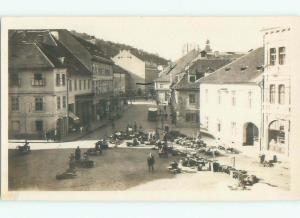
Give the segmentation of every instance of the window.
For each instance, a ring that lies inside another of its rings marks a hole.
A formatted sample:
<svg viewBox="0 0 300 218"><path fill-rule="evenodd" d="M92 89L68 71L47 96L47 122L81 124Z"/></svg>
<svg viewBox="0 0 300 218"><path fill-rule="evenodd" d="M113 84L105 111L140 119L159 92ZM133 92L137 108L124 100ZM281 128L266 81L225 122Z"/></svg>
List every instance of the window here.
<svg viewBox="0 0 300 218"><path fill-rule="evenodd" d="M205 89L205 102L208 103L208 89Z"/></svg>
<svg viewBox="0 0 300 218"><path fill-rule="evenodd" d="M221 104L221 93L222 92L218 91L218 104Z"/></svg>
<svg viewBox="0 0 300 218"><path fill-rule="evenodd" d="M270 65L275 65L276 61L276 48L270 48Z"/></svg>
<svg viewBox="0 0 300 218"><path fill-rule="evenodd" d="M60 86L60 74L56 74L56 86Z"/></svg>
<svg viewBox="0 0 300 218"><path fill-rule="evenodd" d="M34 77L32 81L32 86L44 86L45 84L45 82L43 78L41 73L34 73Z"/></svg>
<svg viewBox="0 0 300 218"><path fill-rule="evenodd" d="M279 85L278 89L279 95L278 96L278 100L279 104L284 104L285 100L285 86L281 84L282 85Z"/></svg>
<svg viewBox="0 0 300 218"><path fill-rule="evenodd" d="M279 47L279 63L280 65L284 65L285 63L285 58L286 52L285 51L285 47Z"/></svg>
<svg viewBox="0 0 300 218"><path fill-rule="evenodd" d="M108 69L105 70L105 75L110 75L110 70Z"/></svg>
<svg viewBox="0 0 300 218"><path fill-rule="evenodd" d="M92 88L91 87L91 80L89 78L88 83L88 89Z"/></svg>
<svg viewBox="0 0 300 218"><path fill-rule="evenodd" d="M63 108L66 108L66 103L67 105L66 100L66 96L63 96Z"/></svg>
<svg viewBox="0 0 300 218"><path fill-rule="evenodd" d="M61 108L61 103L60 96L57 96L57 109L60 110Z"/></svg>
<svg viewBox="0 0 300 218"><path fill-rule="evenodd" d="M42 79L42 74L40 73L35 73L34 76L34 80L42 80L43 78Z"/></svg>
<svg viewBox="0 0 300 218"><path fill-rule="evenodd" d="M164 94L164 100L167 101L168 101L168 93L166 91Z"/></svg>
<svg viewBox="0 0 300 218"><path fill-rule="evenodd" d="M82 88L82 82L81 84L82 80L79 80L79 90L83 89Z"/></svg>
<svg viewBox="0 0 300 218"><path fill-rule="evenodd" d="M83 85L85 91L86 87L86 80L84 80L84 87Z"/></svg>
<svg viewBox="0 0 300 218"><path fill-rule="evenodd" d="M275 85L271 84L273 85L270 85L270 91L269 102L272 104L276 103L275 102Z"/></svg>
<svg viewBox="0 0 300 218"><path fill-rule="evenodd" d="M236 104L236 96L235 93L236 95L235 91L232 91L232 106L235 106Z"/></svg>
<svg viewBox="0 0 300 218"><path fill-rule="evenodd" d="M12 96L11 99L11 105L12 111L19 111L19 97L16 96Z"/></svg>
<svg viewBox="0 0 300 218"><path fill-rule="evenodd" d="M35 111L43 111L43 98L41 97L36 97L35 100Z"/></svg>
<svg viewBox="0 0 300 218"><path fill-rule="evenodd" d="M77 80L74 80L74 90L77 91Z"/></svg>
<svg viewBox="0 0 300 218"><path fill-rule="evenodd" d="M248 93L248 103L250 109L252 106L252 93L250 90Z"/></svg>
<svg viewBox="0 0 300 218"><path fill-rule="evenodd" d="M190 75L189 78L189 82L193 83L194 82L196 81L196 76L192 75Z"/></svg>
<svg viewBox="0 0 300 218"><path fill-rule="evenodd" d="M69 80L69 91L72 91L72 80Z"/></svg>
<svg viewBox="0 0 300 218"><path fill-rule="evenodd" d="M43 121L39 120L37 120L36 122L35 120L36 131L41 132L43 131Z"/></svg>
<svg viewBox="0 0 300 218"><path fill-rule="evenodd" d="M65 79L65 74L62 74L62 82L61 80L62 86L65 86L66 78Z"/></svg>
<svg viewBox="0 0 300 218"><path fill-rule="evenodd" d="M196 113L186 113L186 121L189 122L196 122L198 118Z"/></svg>
<svg viewBox="0 0 300 218"><path fill-rule="evenodd" d="M195 104L196 102L195 94L189 94L189 104Z"/></svg>
<svg viewBox="0 0 300 218"><path fill-rule="evenodd" d="M160 84L160 88L163 88L163 84Z"/></svg>
<svg viewBox="0 0 300 218"><path fill-rule="evenodd" d="M236 122L231 122L231 130L232 136L236 136Z"/></svg>

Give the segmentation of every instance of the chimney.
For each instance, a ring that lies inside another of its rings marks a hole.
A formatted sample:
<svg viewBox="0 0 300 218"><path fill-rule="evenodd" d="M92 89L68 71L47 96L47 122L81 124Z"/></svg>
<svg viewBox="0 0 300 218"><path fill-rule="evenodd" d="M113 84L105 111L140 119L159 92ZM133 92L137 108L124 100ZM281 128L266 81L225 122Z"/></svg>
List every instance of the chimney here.
<svg viewBox="0 0 300 218"><path fill-rule="evenodd" d="M59 57L58 59L62 65L63 63L64 65L65 58L66 57Z"/></svg>
<svg viewBox="0 0 300 218"><path fill-rule="evenodd" d="M59 32L57 31L51 31L51 35L57 40L59 40Z"/></svg>

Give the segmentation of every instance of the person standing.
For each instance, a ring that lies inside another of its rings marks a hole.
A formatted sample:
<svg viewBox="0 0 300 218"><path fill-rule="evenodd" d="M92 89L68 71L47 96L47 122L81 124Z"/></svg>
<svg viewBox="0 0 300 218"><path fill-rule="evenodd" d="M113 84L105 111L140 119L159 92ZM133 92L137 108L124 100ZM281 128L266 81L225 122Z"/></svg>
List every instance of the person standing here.
<svg viewBox="0 0 300 218"><path fill-rule="evenodd" d="M154 172L154 165L155 161L154 157L151 152L150 153L147 159L148 169L149 172Z"/></svg>
<svg viewBox="0 0 300 218"><path fill-rule="evenodd" d="M76 161L80 161L81 157L81 151L79 147L80 146L78 146L75 151L75 159Z"/></svg>

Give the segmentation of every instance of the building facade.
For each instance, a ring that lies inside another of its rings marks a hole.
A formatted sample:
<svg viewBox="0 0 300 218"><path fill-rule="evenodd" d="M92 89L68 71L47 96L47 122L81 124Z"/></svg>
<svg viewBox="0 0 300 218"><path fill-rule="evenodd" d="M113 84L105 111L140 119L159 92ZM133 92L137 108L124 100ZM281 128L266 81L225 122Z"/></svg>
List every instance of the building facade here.
<svg viewBox="0 0 300 218"><path fill-rule="evenodd" d="M9 67L9 138L23 138L29 136L33 138L39 138L44 137L45 132L56 129L59 136L66 136L68 131L67 106L67 71L66 66L62 63L51 61L47 55L42 50L38 43L18 42L14 41L10 44ZM34 62L32 58L34 56Z"/></svg>
<svg viewBox="0 0 300 218"><path fill-rule="evenodd" d="M171 80L170 76L165 73L167 72L163 72L162 75L154 80L154 87L156 94L155 93L157 102L160 105L169 105L171 100L170 98L171 96L170 86L171 84Z"/></svg>
<svg viewBox="0 0 300 218"><path fill-rule="evenodd" d="M295 58L293 50L295 38L293 31L289 26L285 28L272 28L264 31L265 62L264 81L263 119L263 143L264 149L270 151L287 155L289 155L290 147L290 137L291 115L292 107L291 102L292 74L300 68L296 69L299 64L292 60Z"/></svg>
<svg viewBox="0 0 300 218"><path fill-rule="evenodd" d="M133 54L128 50L121 50L116 56L112 58L116 65L117 65L123 68L129 72L130 72L130 79L129 84L131 92L134 94L142 95L147 94L154 92L154 81L158 76L160 72L159 67L159 65L152 61L143 59L143 58Z"/></svg>
<svg viewBox="0 0 300 218"><path fill-rule="evenodd" d="M28 135L34 135L40 138L45 136L48 131L55 132L60 137L66 136L70 130L75 130L82 126L88 126L93 122L108 118L115 113L118 108L118 99L114 96L113 71L113 63L111 60L93 53L83 45L67 30L60 29L58 30L21 30L12 32L10 39L10 49L9 70L11 87L10 90L10 118L12 121L10 128L12 137Z"/></svg>
<svg viewBox="0 0 300 218"><path fill-rule="evenodd" d="M203 131L208 133L214 137L220 143L235 147L240 150L247 150L260 151L260 136L262 129L262 110L261 106L262 102L262 76L264 60L264 48L258 48L207 76L200 79L200 122Z"/></svg>

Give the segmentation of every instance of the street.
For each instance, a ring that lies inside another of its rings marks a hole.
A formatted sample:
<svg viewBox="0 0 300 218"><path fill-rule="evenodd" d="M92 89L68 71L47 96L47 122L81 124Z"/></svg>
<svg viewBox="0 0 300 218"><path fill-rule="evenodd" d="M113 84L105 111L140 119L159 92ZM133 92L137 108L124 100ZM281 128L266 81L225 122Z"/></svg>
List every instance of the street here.
<svg viewBox="0 0 300 218"><path fill-rule="evenodd" d="M30 144L32 151L29 155L22 156L18 155L15 150L9 150L9 188L12 190L30 190L34 189L45 190L93 190L160 189L172 189L173 185L166 185L180 180L184 181L189 180L191 185L188 189L202 190L215 189L222 187L226 189L235 182L231 177L223 174L215 174L210 172L188 173L177 175L170 174L167 169L169 163L173 160L179 161L180 157L159 158L157 152L149 149L152 146L145 146L133 148L128 148L125 143L117 149L112 146L109 150L105 150L102 156L90 158L96 163L94 169L77 169L77 178L70 180L56 181L55 176L68 168L69 155L74 152L74 150L78 145L84 151L88 148L94 147L94 143L103 137L108 136L113 132L113 126L109 124L85 136L81 140L74 142L46 143L41 142ZM260 167L257 159L253 157L248 157L242 153L237 155L232 155L221 156L217 158L221 163L231 165L232 157L235 156L236 162L236 166L258 176L261 180L260 183L274 190L288 190L290 182L289 169L288 163L282 161L271 168ZM161 127L160 119L158 122L151 122L147 120L147 112L149 107L156 106L150 102L136 102L128 107L122 117L115 121L115 130L124 130L128 124L133 125L135 121L138 127L142 126L144 130L155 130L156 126ZM152 151L156 160L155 171L152 175L148 173L146 162L146 156ZM195 129L184 128L184 132L194 134ZM10 143L10 148L15 148L19 143ZM164 123L170 125L171 129L182 130L179 128L172 128L168 121ZM203 140L209 141L207 138Z"/></svg>

